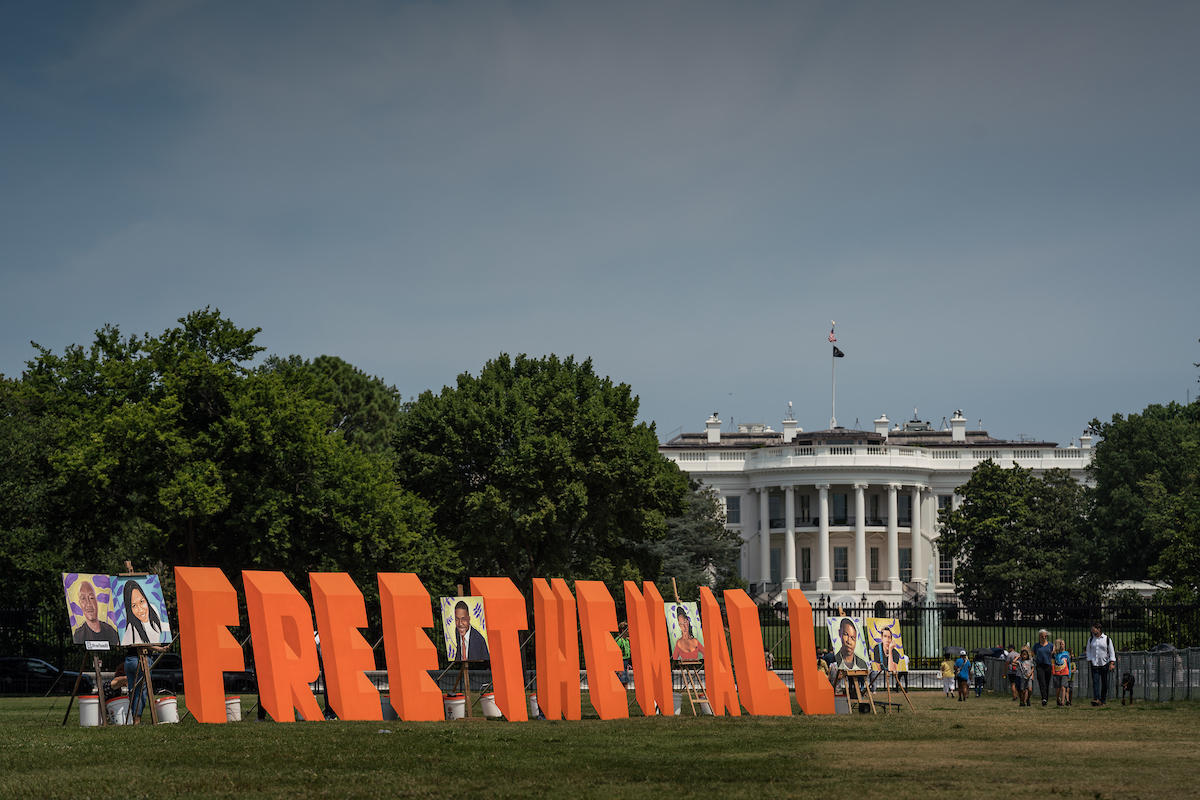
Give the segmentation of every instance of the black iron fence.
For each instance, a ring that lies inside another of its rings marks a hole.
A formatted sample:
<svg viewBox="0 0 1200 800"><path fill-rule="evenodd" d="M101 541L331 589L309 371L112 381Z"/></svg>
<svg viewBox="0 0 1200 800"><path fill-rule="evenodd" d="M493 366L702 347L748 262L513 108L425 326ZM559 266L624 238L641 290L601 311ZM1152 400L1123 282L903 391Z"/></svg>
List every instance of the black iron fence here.
<svg viewBox="0 0 1200 800"><path fill-rule="evenodd" d="M1038 629L1047 628L1053 638L1063 638L1072 654L1082 655L1093 623L1099 621L1121 651L1146 651L1163 642L1178 648L1200 646L1200 606L1122 603L1084 609L1000 610L971 613L956 605L940 605L928 608L909 604L874 604L841 608L847 616L899 618L903 648L910 658L910 669L935 669L945 648L954 647L974 652L1012 644L1019 646L1036 641ZM0 656L24 655L42 658L60 667L76 668L82 650L71 642L65 609L0 608ZM784 605L759 607L764 646L775 669L790 670L793 665L787 609ZM842 615L837 608L818 606L814 608L814 630L817 647L829 647L828 622ZM521 634L526 667L534 667L533 630ZM376 622L364 634L373 645L380 641L381 628ZM106 668L116 667L117 652L103 656ZM377 669L385 668L382 644L376 648ZM242 641L249 633L248 624L232 631ZM439 651L443 650L440 631L431 636ZM247 664L252 660L251 648L247 648Z"/></svg>

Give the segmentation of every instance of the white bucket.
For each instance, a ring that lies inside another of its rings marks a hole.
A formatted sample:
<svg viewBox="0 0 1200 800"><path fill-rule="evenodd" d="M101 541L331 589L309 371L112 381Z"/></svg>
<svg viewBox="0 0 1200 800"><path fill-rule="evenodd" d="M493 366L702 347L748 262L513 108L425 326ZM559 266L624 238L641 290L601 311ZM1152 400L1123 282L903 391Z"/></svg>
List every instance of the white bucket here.
<svg viewBox="0 0 1200 800"><path fill-rule="evenodd" d="M484 716L488 718L501 718L502 714L495 701L494 693L486 693L481 695L480 700L481 708Z"/></svg>
<svg viewBox="0 0 1200 800"><path fill-rule="evenodd" d="M177 706L177 698L174 696L163 696L155 699L158 723L178 723L179 721Z"/></svg>
<svg viewBox="0 0 1200 800"><path fill-rule="evenodd" d="M240 722L242 718L241 705L241 700L240 696L227 696L225 702L226 706L227 722Z"/></svg>
<svg viewBox="0 0 1200 800"><path fill-rule="evenodd" d="M443 696L446 719L449 720L461 719L465 717L466 704L464 695L458 694L449 694Z"/></svg>
<svg viewBox="0 0 1200 800"><path fill-rule="evenodd" d="M122 696L108 702L107 708L110 724L117 725L127 725L131 724L131 720L129 712L130 701L128 696Z"/></svg>
<svg viewBox="0 0 1200 800"><path fill-rule="evenodd" d="M697 702L700 710L701 715L707 715L712 716L713 714L711 707L708 701L704 700Z"/></svg>
<svg viewBox="0 0 1200 800"><path fill-rule="evenodd" d="M529 717L532 719L538 719L540 716L540 709L537 700L536 694L530 694L528 697Z"/></svg>
<svg viewBox="0 0 1200 800"><path fill-rule="evenodd" d="M95 695L77 697L79 701L80 725L84 727L100 726L99 697Z"/></svg>
<svg viewBox="0 0 1200 800"><path fill-rule="evenodd" d="M381 702L382 719L386 721L393 721L398 719L398 715L390 701L390 694L382 692L380 696Z"/></svg>
<svg viewBox="0 0 1200 800"><path fill-rule="evenodd" d="M680 715L682 711L683 698L681 693L673 693L674 709L674 715Z"/></svg>

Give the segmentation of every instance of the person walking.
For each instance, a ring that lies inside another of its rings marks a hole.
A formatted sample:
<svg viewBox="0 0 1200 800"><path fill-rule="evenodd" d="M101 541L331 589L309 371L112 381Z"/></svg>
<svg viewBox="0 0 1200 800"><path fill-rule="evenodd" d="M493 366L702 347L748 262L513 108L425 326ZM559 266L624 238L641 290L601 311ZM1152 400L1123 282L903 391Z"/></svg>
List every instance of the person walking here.
<svg viewBox="0 0 1200 800"><path fill-rule="evenodd" d="M1068 694L1070 684L1071 654L1066 648L1064 639L1057 639L1054 643L1052 673L1053 688L1057 696L1057 706L1061 707L1069 705Z"/></svg>
<svg viewBox="0 0 1200 800"><path fill-rule="evenodd" d="M1050 639L1050 635L1047 629L1041 629L1038 633L1038 643L1034 645L1033 650L1036 676L1042 707L1047 706L1052 672L1054 646Z"/></svg>
<svg viewBox="0 0 1200 800"><path fill-rule="evenodd" d="M942 681L944 696L951 697L954 689L954 677L955 671L954 664L948 656L944 656L940 664L940 674Z"/></svg>
<svg viewBox="0 0 1200 800"><path fill-rule="evenodd" d="M959 703L967 700L970 677L971 662L964 649L959 655L954 664L957 687L957 694Z"/></svg>
<svg viewBox="0 0 1200 800"><path fill-rule="evenodd" d="M1017 665L1019 654L1013 644L1008 644L1005 652L1003 656L1003 663L1006 676L1009 682L1013 701L1020 701L1019 676L1019 669Z"/></svg>
<svg viewBox="0 0 1200 800"><path fill-rule="evenodd" d="M1035 669L1035 665L1028 647L1024 647L1021 651L1017 664L1020 676L1020 706L1029 708L1032 694L1032 686Z"/></svg>
<svg viewBox="0 0 1200 800"><path fill-rule="evenodd" d="M1091 627L1091 636L1086 648L1085 655L1089 665L1092 682L1092 706L1102 706L1106 705L1109 686L1109 675L1116 667L1116 654L1115 647L1109 637L1103 633L1101 624L1097 622Z"/></svg>
<svg viewBox="0 0 1200 800"><path fill-rule="evenodd" d="M972 668L972 673L974 680L975 693L977 698L981 697L985 683L986 673L986 666L984 662L982 653L977 652Z"/></svg>

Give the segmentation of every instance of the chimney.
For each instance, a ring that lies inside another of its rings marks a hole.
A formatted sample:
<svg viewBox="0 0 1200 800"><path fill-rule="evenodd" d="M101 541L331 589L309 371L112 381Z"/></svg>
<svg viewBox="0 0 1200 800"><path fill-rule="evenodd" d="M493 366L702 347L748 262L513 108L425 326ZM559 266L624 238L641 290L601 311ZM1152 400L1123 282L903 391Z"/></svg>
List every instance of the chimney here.
<svg viewBox="0 0 1200 800"><path fill-rule="evenodd" d="M797 433L802 431L795 419L788 418L782 421L782 439L783 443L789 443L793 441Z"/></svg>
<svg viewBox="0 0 1200 800"><path fill-rule="evenodd" d="M951 440L955 442L966 442L966 429L967 421L960 408L954 414L950 421L951 433L952 433Z"/></svg>
<svg viewBox="0 0 1200 800"><path fill-rule="evenodd" d="M878 419L874 420L874 432L886 438L888 434L888 427L889 421L886 414L882 414Z"/></svg>
<svg viewBox="0 0 1200 800"><path fill-rule="evenodd" d="M718 417L715 411L710 418L706 421L706 425L707 439L708 443L715 444L720 442L721 426L721 421Z"/></svg>
<svg viewBox="0 0 1200 800"><path fill-rule="evenodd" d="M1091 449L1093 440L1093 437L1090 432L1086 432L1080 436L1080 445L1081 449Z"/></svg>

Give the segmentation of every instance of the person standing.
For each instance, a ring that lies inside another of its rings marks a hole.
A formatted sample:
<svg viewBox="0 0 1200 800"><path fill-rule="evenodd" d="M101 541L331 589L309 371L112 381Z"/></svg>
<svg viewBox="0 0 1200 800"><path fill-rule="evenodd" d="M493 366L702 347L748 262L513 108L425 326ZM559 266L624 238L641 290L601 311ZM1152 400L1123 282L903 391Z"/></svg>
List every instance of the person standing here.
<svg viewBox="0 0 1200 800"><path fill-rule="evenodd" d="M1102 625L1098 622L1091 627L1091 636L1086 648L1085 655L1089 664L1092 681L1092 706L1101 706L1106 705L1109 685L1109 675L1116 667L1116 655L1115 648L1110 638L1102 632Z"/></svg>
<svg viewBox="0 0 1200 800"><path fill-rule="evenodd" d="M1047 706L1052 672L1054 646L1050 639L1050 633L1045 629L1041 629L1038 633L1038 643L1033 646L1033 653L1036 676L1042 707Z"/></svg>
<svg viewBox="0 0 1200 800"><path fill-rule="evenodd" d="M977 699L981 696L985 684L986 674L986 667L982 653L977 652L975 658L972 668L972 674L974 678L974 686Z"/></svg>
<svg viewBox="0 0 1200 800"><path fill-rule="evenodd" d="M942 680L944 696L951 697L954 689L954 663L950 660L949 656L945 656L940 664L940 675Z"/></svg>
<svg viewBox="0 0 1200 800"><path fill-rule="evenodd" d="M1009 682L1013 701L1019 701L1019 670L1017 664L1019 654L1016 650L1014 644L1008 644L1003 659L1005 673Z"/></svg>
<svg viewBox="0 0 1200 800"><path fill-rule="evenodd" d="M967 700L970 675L970 667L971 663L965 651L961 651L954 664L958 701L962 702Z"/></svg>
<svg viewBox="0 0 1200 800"><path fill-rule="evenodd" d="M1067 650L1063 639L1057 639L1054 643L1052 673L1053 687L1057 696L1057 706L1061 707L1069 704L1067 697L1070 683L1071 653Z"/></svg>
<svg viewBox="0 0 1200 800"><path fill-rule="evenodd" d="M1020 706L1027 707L1031 706L1032 686L1035 669L1035 665L1027 645L1021 651L1019 660L1016 662L1019 670L1020 680Z"/></svg>

